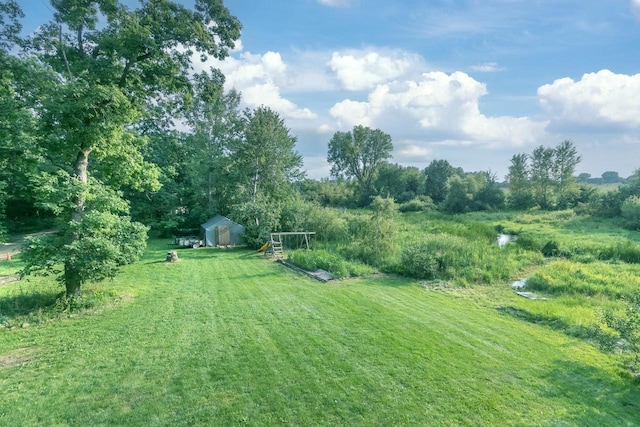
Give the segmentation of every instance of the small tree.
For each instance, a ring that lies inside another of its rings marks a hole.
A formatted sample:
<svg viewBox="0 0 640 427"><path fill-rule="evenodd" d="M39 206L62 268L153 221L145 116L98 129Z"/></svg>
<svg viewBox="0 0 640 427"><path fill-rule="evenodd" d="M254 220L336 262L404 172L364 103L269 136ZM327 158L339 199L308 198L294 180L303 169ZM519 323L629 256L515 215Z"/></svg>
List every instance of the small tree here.
<svg viewBox="0 0 640 427"><path fill-rule="evenodd" d="M620 347L630 353L632 358L630 368L636 375L640 375L640 292L624 299L625 307L623 313L616 313L610 310L605 311L600 318L604 324L615 332L616 336L607 336L601 333L602 339L601 344L606 348L612 349L616 347Z"/></svg>

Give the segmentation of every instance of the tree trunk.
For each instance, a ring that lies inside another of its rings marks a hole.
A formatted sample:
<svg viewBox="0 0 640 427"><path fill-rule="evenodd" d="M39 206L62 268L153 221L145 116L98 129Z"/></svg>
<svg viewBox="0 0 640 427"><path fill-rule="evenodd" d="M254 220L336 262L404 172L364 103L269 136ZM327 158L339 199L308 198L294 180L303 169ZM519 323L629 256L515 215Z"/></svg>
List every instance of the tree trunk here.
<svg viewBox="0 0 640 427"><path fill-rule="evenodd" d="M81 279L78 270L68 263L65 263L64 277L67 297L77 297L81 295Z"/></svg>
<svg viewBox="0 0 640 427"><path fill-rule="evenodd" d="M88 160L91 150L80 150L77 155L75 167L75 178L83 184L88 184ZM84 215L85 203L84 188L83 191L77 196L75 209L72 215L72 220L77 221L81 221Z"/></svg>
<svg viewBox="0 0 640 427"><path fill-rule="evenodd" d="M65 261L64 272L64 278L67 296L74 297L81 295L81 287L82 281L78 270L74 266ZM88 158L91 150L80 150L77 155L75 167L75 178L83 184L87 184L88 180ZM71 217L72 222L82 222L85 209L85 204L84 187L77 196L76 205ZM67 244L71 244L80 237L77 233L73 233L68 236Z"/></svg>

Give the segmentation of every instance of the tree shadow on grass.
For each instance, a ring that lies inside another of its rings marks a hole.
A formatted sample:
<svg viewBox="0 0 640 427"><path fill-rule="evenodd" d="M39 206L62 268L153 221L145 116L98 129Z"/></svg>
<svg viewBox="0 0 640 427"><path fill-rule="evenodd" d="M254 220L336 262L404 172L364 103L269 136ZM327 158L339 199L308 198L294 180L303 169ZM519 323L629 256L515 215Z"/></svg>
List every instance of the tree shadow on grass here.
<svg viewBox="0 0 640 427"><path fill-rule="evenodd" d="M560 318L552 316L545 316L533 313L527 310L512 306L499 306L497 309L498 312L529 323L546 326L554 330L576 338L589 340L597 338L597 332L592 328L581 325L572 324L567 322Z"/></svg>
<svg viewBox="0 0 640 427"><path fill-rule="evenodd" d="M544 392L545 397L553 399L560 399L566 402L567 416L571 421L571 425L590 426L626 426L637 425L640 421L640 381L629 376L621 369L619 377L613 376L611 372L571 361L560 360L556 362L554 367L545 378L553 385ZM557 420L563 422L568 420Z"/></svg>
<svg viewBox="0 0 640 427"><path fill-rule="evenodd" d="M27 293L26 292L17 294L0 297L0 324L10 324L17 319L25 318L25 320L35 313L39 313L43 310L49 309L54 306L63 293L59 292Z"/></svg>

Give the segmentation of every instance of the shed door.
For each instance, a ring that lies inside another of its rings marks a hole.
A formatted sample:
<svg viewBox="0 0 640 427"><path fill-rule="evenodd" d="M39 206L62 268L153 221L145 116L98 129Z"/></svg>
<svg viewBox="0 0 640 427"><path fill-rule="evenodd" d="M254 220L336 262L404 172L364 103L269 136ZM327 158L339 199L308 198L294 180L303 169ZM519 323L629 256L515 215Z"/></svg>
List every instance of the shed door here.
<svg viewBox="0 0 640 427"><path fill-rule="evenodd" d="M230 234L230 230L229 226L217 226L216 229L216 246L223 246L230 245L231 243Z"/></svg>

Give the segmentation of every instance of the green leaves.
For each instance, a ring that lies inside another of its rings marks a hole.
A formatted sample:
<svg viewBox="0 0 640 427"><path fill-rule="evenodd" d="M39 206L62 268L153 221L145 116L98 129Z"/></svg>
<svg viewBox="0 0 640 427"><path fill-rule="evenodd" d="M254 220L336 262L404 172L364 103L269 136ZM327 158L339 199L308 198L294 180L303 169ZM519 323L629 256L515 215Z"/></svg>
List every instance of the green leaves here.
<svg viewBox="0 0 640 427"><path fill-rule="evenodd" d="M76 272L81 283L100 281L115 276L119 267L137 261L146 247L146 227L140 223L132 222L129 217L109 212L93 210L85 214L82 221L72 221L65 225L58 234L36 237L28 239L23 249L23 259L26 265L21 274L57 275L59 281L64 282L66 277L61 274L64 270L72 270Z"/></svg>
<svg viewBox="0 0 640 427"><path fill-rule="evenodd" d="M328 156L327 161L332 164L331 175L337 178L343 176L356 179L360 187L361 201L366 204L373 189L373 181L376 176L378 168L382 162L391 157L391 152L393 148L391 137L378 129L374 130L360 125L354 127L352 132L336 132L329 143Z"/></svg>

